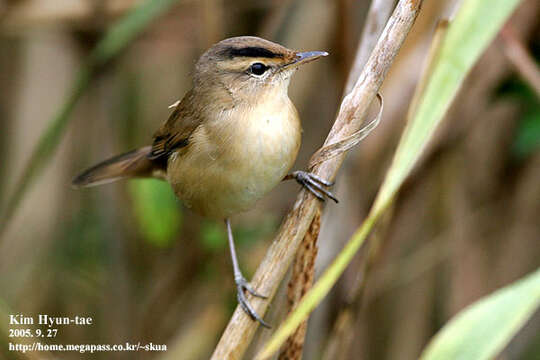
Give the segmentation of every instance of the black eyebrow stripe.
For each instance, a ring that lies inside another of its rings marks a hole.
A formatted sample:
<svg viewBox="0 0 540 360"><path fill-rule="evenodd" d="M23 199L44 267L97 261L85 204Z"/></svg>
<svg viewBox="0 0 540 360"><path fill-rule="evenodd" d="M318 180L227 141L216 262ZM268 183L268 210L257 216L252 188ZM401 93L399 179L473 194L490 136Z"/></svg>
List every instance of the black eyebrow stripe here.
<svg viewBox="0 0 540 360"><path fill-rule="evenodd" d="M281 54L277 54L267 49L260 47L251 47L237 48L232 47L224 50L229 56L234 57L248 57L271 58L281 58L284 56Z"/></svg>

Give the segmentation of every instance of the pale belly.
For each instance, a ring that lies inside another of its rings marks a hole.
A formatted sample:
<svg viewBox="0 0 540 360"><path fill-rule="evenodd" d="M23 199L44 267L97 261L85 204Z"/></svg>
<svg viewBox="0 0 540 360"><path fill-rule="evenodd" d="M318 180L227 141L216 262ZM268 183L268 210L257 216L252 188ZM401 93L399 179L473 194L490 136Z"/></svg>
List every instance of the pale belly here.
<svg viewBox="0 0 540 360"><path fill-rule="evenodd" d="M251 112L250 119L232 119L207 126L200 126L192 136L191 144L171 157L168 166L168 179L178 197L182 199L185 205L203 216L224 219L236 213L250 209L254 203L275 187L286 175L295 161L300 145L301 130L295 108L286 115L278 114L272 116Z"/></svg>

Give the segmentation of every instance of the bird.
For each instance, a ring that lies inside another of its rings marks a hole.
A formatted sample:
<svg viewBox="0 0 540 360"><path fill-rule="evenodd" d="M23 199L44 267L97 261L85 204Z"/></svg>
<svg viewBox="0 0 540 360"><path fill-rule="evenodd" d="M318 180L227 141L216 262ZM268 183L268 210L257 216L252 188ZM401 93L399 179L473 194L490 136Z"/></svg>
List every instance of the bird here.
<svg viewBox="0 0 540 360"><path fill-rule="evenodd" d="M93 186L127 178L155 178L166 180L184 205L200 215L225 222L239 304L245 313L265 327L270 327L255 311L246 296L246 291L256 297L267 298L254 289L242 274L236 253L230 220L231 216L250 209L255 203L283 180L294 179L320 200L330 199L338 201L328 189L333 183L306 171L290 171L300 148L302 130L298 112L288 95L288 87L292 76L300 66L328 55L324 50L303 52L291 50L279 44L255 36L241 36L225 39L215 44L202 54L195 65L192 87L181 100L172 105L174 109L168 118L155 133L151 144L108 159L84 171L73 179L72 184L76 188Z"/></svg>

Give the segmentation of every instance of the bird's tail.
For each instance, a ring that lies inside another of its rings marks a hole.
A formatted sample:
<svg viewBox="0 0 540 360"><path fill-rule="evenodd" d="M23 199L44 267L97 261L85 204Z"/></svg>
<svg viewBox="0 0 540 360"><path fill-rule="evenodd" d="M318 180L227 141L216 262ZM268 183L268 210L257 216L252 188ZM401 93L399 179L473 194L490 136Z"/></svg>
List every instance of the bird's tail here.
<svg viewBox="0 0 540 360"><path fill-rule="evenodd" d="M87 187L99 185L125 178L140 177L152 177L165 179L165 164L147 158L151 151L151 146L147 146L108 159L84 171L73 179L72 185L76 187Z"/></svg>

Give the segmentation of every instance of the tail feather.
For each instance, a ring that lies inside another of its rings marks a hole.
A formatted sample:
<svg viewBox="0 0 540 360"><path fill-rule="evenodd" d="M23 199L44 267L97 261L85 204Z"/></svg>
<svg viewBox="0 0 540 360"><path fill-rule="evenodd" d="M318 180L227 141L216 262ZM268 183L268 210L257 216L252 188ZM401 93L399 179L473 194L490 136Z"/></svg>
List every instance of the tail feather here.
<svg viewBox="0 0 540 360"><path fill-rule="evenodd" d="M73 179L72 185L76 187L86 187L95 186L115 181L123 178L140 177L154 177L163 179L165 175L165 164L147 159L151 151L151 146L147 146L108 159L86 170Z"/></svg>

